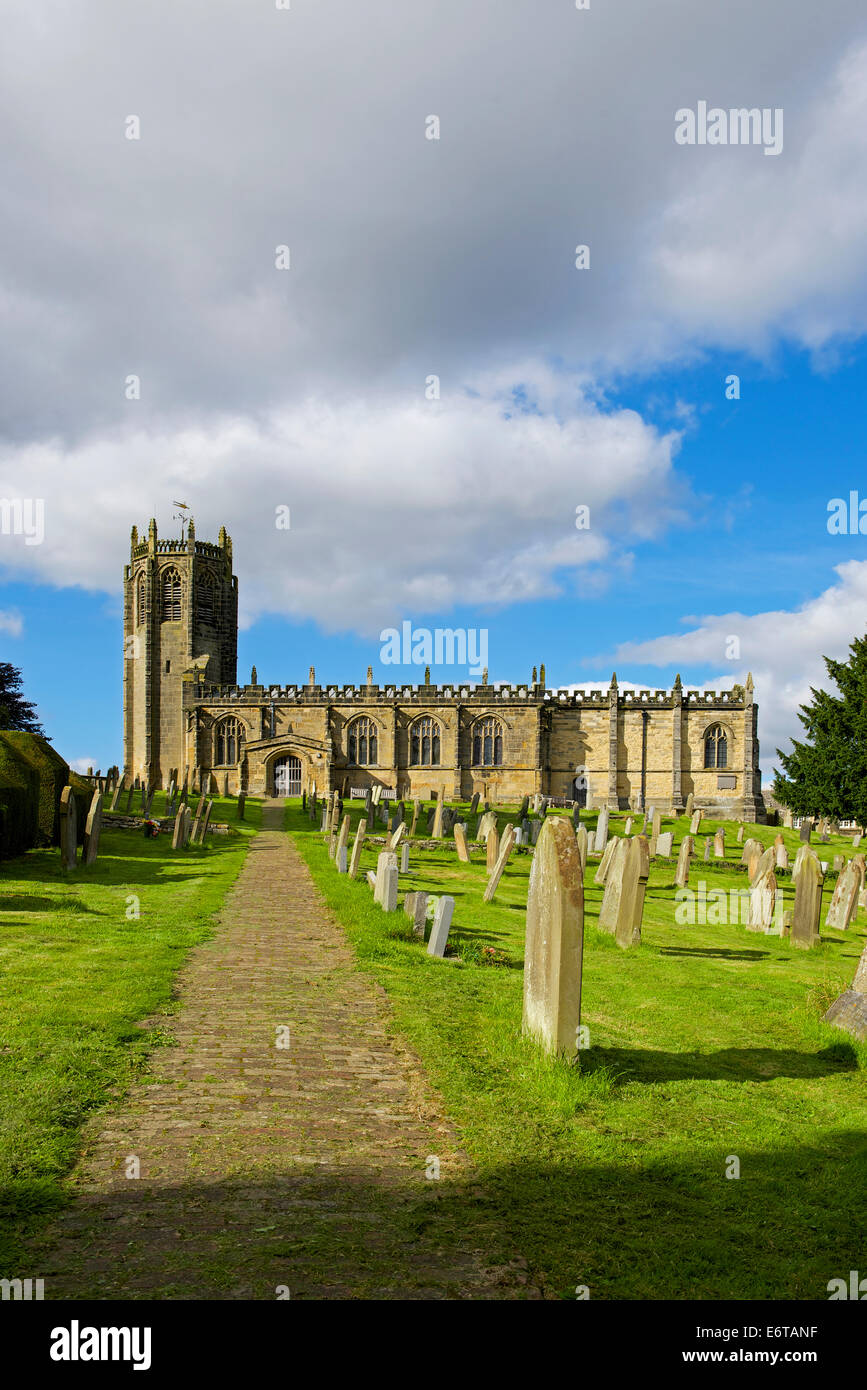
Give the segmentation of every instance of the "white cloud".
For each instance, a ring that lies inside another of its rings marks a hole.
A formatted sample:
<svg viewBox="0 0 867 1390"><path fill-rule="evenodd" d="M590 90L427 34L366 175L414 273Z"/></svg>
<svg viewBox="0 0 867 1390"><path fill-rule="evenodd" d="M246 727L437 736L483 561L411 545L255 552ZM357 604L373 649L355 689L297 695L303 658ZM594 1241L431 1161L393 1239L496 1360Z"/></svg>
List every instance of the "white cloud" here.
<svg viewBox="0 0 867 1390"><path fill-rule="evenodd" d="M835 568L840 581L794 610L777 610L748 615L739 612L701 617L688 632L663 635L645 642L620 644L615 653L616 665L631 663L682 668L724 661L729 637L736 636L740 643L740 659L704 682L700 689L730 689L734 683L743 683L748 670L752 672L759 711L759 733L762 771L767 779L778 764L776 749L788 750L791 737L799 737L804 731L797 717L798 706L810 700L810 688L828 688L829 680L823 657L845 661L852 639L863 636L867 627L867 561L848 561Z"/></svg>
<svg viewBox="0 0 867 1390"><path fill-rule="evenodd" d="M23 618L19 613L13 610L0 610L0 631L11 637L17 637L22 635L23 631Z"/></svg>
<svg viewBox="0 0 867 1390"><path fill-rule="evenodd" d="M499 379L479 380L471 391L437 402L397 399L384 402L310 400L261 422L234 418L173 434L130 433L66 448L59 442L0 450L0 489L17 496L24 485L46 498L44 544L15 551L18 569L34 578L117 592L131 521L142 527L156 514L163 534L177 534L166 499L182 498L191 504L199 538L213 538L224 522L233 537L245 622L263 610L316 620L329 630L378 631L396 617L447 612L457 604L500 604L557 595L564 575L590 571L597 579L622 561L629 541L658 534L687 515L689 490L672 465L680 435L661 434L630 409L604 410L541 368L523 362L510 377L524 385L520 408ZM291 529L277 530L274 512L281 504L290 506ZM590 506L590 530L576 530L575 507Z"/></svg>
<svg viewBox="0 0 867 1390"><path fill-rule="evenodd" d="M74 758L69 761L70 768L80 774L86 774L89 768L97 769L99 765L98 759L92 756Z"/></svg>

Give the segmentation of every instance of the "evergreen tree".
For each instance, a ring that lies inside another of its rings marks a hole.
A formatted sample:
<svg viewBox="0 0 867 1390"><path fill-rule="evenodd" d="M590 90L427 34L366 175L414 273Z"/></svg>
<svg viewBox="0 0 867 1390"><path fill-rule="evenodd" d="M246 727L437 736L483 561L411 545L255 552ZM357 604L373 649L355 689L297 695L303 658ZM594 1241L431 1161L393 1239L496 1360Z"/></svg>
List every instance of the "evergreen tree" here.
<svg viewBox="0 0 867 1390"><path fill-rule="evenodd" d="M807 734L803 742L792 740L793 748L789 755L777 750L783 769L776 777L773 789L775 797L799 816L821 815L837 819L853 819L860 825L867 825L867 636L851 643L849 661L839 662L824 658L828 673L837 687L839 695L811 688L812 703L800 706L799 718Z"/></svg>
<svg viewBox="0 0 867 1390"><path fill-rule="evenodd" d="M34 704L24 699L21 694L22 679L20 670L9 663L0 662L0 729L25 731L44 735L44 731L36 717L36 709Z"/></svg>

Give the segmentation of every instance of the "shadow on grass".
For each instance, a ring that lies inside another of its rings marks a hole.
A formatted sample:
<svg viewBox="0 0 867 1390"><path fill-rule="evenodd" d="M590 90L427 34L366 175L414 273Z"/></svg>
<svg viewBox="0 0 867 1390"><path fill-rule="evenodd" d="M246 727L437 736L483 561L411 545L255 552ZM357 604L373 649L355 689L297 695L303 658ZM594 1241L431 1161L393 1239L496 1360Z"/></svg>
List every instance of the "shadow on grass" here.
<svg viewBox="0 0 867 1390"><path fill-rule="evenodd" d="M587 1285L592 1299L617 1300L828 1300L828 1281L860 1266L862 1194L867 1177L867 1144L862 1134L827 1133L813 1146L737 1150L742 1179L726 1181L726 1166L737 1136L663 1160L636 1161L637 1149L620 1163L584 1156L565 1166L534 1159L493 1162L470 1182L425 1182L422 1173L389 1181L359 1165L151 1186L145 1178L79 1198L2 1270L3 1277L44 1276L46 1299L274 1300L278 1286L287 1286L292 1300L493 1300L540 1297L574 1299L577 1285ZM34 1183L33 1202L19 1190L16 1208L48 1213L53 1202L44 1187Z"/></svg>
<svg viewBox="0 0 867 1390"><path fill-rule="evenodd" d="M616 1074L618 1083L639 1082L651 1084L672 1080L712 1080L746 1082L764 1082L779 1078L812 1079L859 1069L856 1049L844 1040L842 1046L836 1044L816 1053L805 1053L789 1049L759 1048L727 1048L712 1052L670 1052L642 1049L594 1047L582 1059L582 1071L590 1072L605 1066Z"/></svg>

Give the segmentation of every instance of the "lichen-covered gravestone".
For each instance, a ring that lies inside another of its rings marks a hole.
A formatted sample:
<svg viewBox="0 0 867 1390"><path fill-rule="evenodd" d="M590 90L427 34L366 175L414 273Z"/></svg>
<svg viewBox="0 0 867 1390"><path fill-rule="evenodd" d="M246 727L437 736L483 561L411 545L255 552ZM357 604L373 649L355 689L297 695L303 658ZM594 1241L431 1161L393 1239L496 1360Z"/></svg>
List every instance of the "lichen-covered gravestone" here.
<svg viewBox="0 0 867 1390"><path fill-rule="evenodd" d="M675 878L676 887L686 887L688 883L690 859L693 853L694 843L692 836L686 835L680 845Z"/></svg>
<svg viewBox="0 0 867 1390"><path fill-rule="evenodd" d="M867 1041L867 946L865 946L860 958L852 986L838 997L825 1014L824 1021L848 1032L860 1041Z"/></svg>
<svg viewBox="0 0 867 1390"><path fill-rule="evenodd" d="M725 859L725 841L724 828L720 827L715 833L713 842L714 848L714 857L718 859Z"/></svg>
<svg viewBox="0 0 867 1390"><path fill-rule="evenodd" d="M672 852L673 840L673 833L669 831L660 834L657 839L656 850L657 857L670 858Z"/></svg>
<svg viewBox="0 0 867 1390"><path fill-rule="evenodd" d="M530 876L527 906L523 1003L523 1033L539 1042L547 1052L573 1059L579 1047L584 910L583 877L575 835L565 818L556 817L546 820L538 840Z"/></svg>
<svg viewBox="0 0 867 1390"><path fill-rule="evenodd" d="M773 925L777 892L777 885L774 870L771 868L761 875L757 875L750 891L750 900L748 930L768 932Z"/></svg>
<svg viewBox="0 0 867 1390"><path fill-rule="evenodd" d="M692 813L690 825L690 834L694 836L699 833L701 824L702 816L701 810L697 810Z"/></svg>
<svg viewBox="0 0 867 1390"><path fill-rule="evenodd" d="M86 820L84 838L82 850L82 863L89 865L95 862L97 857L100 836L102 815L102 794L95 790Z"/></svg>
<svg viewBox="0 0 867 1390"><path fill-rule="evenodd" d="M601 861L594 876L594 883L598 886L602 886L606 883L610 865L619 842L617 837L612 837L605 846Z"/></svg>
<svg viewBox="0 0 867 1390"><path fill-rule="evenodd" d="M861 886L861 877L858 867L850 862L838 877L825 920L825 925L827 929L843 930L847 929L856 911L858 894Z"/></svg>
<svg viewBox="0 0 867 1390"><path fill-rule="evenodd" d="M358 825L350 859L348 874L351 879L356 879L367 826L367 820L363 817Z"/></svg>
<svg viewBox="0 0 867 1390"><path fill-rule="evenodd" d="M599 815L595 832L594 841L594 853L603 853L608 840L609 812L608 807L603 807Z"/></svg>
<svg viewBox="0 0 867 1390"><path fill-rule="evenodd" d="M808 851L801 864L795 883L795 897L790 936L791 944L803 949L809 949L820 943L820 920L823 880L817 856Z"/></svg>

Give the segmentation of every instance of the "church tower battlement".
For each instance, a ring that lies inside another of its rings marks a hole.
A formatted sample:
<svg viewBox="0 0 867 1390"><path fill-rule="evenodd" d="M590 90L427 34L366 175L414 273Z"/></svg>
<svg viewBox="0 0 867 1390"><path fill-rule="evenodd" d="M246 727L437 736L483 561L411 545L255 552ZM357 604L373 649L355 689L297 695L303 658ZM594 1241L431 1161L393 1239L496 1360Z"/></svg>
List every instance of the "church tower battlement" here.
<svg viewBox="0 0 867 1390"><path fill-rule="evenodd" d="M237 579L232 572L232 541L223 527L217 544L196 540L194 522L190 517L186 539L158 539L156 521L151 518L146 539L140 540L137 527L132 527L129 564L124 569L124 772L130 780L136 776L155 786L168 786L170 768L183 768L185 743L184 675L195 669L217 684L234 684L237 678Z"/></svg>

